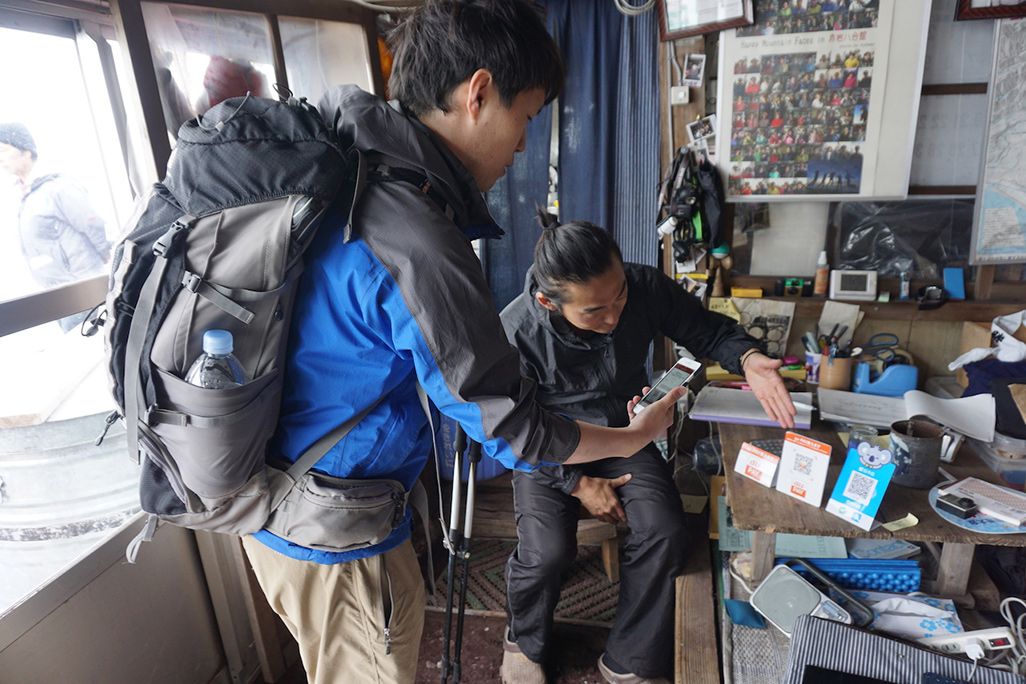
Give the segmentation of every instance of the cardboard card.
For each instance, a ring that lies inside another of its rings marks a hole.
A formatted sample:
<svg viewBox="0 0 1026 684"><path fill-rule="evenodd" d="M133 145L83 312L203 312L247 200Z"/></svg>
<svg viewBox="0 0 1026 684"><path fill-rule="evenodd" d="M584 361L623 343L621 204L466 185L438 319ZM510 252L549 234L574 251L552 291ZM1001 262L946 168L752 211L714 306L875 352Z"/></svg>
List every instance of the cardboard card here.
<svg viewBox="0 0 1026 684"><path fill-rule="evenodd" d="M745 441L740 448L735 465L735 471L745 477L753 480L767 487L773 487L780 458L774 454Z"/></svg>
<svg viewBox="0 0 1026 684"><path fill-rule="evenodd" d="M870 441L849 440L847 456L842 470L826 507L827 511L867 531L871 529L877 513L895 469L892 452Z"/></svg>
<svg viewBox="0 0 1026 684"><path fill-rule="evenodd" d="M709 538L715 540L719 539L719 529L718 525L720 516L719 505L721 501L725 501L726 493L726 476L716 475L710 478L710 505L709 528Z"/></svg>
<svg viewBox="0 0 1026 684"><path fill-rule="evenodd" d="M776 490L818 508L821 504L830 460L831 449L830 445L793 432L786 432L776 485Z"/></svg>

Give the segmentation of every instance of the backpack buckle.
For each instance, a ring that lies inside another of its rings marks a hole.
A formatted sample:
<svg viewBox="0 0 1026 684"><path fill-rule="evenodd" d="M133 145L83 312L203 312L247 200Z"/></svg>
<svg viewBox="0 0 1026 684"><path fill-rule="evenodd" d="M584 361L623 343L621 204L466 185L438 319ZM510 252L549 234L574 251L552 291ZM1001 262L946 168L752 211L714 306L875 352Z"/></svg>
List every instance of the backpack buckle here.
<svg viewBox="0 0 1026 684"><path fill-rule="evenodd" d="M202 282L202 278L198 274L186 271L182 280L182 285L188 290L194 293L196 293L199 287Z"/></svg>
<svg viewBox="0 0 1026 684"><path fill-rule="evenodd" d="M196 218L190 215L184 215L173 222L169 229L158 239L155 242L152 249L155 256L161 257L165 257L173 243L179 232L189 229Z"/></svg>

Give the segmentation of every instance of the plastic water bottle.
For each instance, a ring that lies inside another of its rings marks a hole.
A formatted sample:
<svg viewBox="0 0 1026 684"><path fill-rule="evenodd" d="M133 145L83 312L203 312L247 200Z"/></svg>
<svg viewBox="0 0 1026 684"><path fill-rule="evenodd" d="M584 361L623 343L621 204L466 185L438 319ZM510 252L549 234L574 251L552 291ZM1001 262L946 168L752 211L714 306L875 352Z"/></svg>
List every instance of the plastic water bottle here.
<svg viewBox="0 0 1026 684"><path fill-rule="evenodd" d="M203 352L191 366L186 376L186 381L190 384L209 389L226 389L245 384L248 380L245 371L233 353L234 343L232 333L226 330L212 329L205 332L203 338Z"/></svg>

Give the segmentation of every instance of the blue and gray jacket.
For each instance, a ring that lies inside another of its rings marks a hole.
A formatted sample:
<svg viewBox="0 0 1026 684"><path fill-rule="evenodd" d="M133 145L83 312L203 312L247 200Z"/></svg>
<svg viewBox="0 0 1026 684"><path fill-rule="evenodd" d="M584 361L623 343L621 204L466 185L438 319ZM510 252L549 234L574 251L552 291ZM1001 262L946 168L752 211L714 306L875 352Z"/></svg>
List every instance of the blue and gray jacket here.
<svg viewBox="0 0 1026 684"><path fill-rule="evenodd" d="M375 408L318 462L314 469L333 476L360 479L394 478L410 490L425 466L431 447L431 434L415 388L419 381L437 410L460 423L470 437L483 444L484 453L511 468L530 470L544 464L559 465L574 452L581 436L576 423L543 410L535 400L536 383L521 377L518 353L507 340L470 240L501 236L470 173L432 132L398 107L349 85L328 94L320 109L342 138L355 141L373 169L377 166L411 169L426 176L434 193L449 206L446 212L417 186L406 182L369 182L353 214L351 240L343 240L346 218L327 219L307 254L307 265L294 307L281 415L275 446L279 454L293 461L317 440L369 406ZM380 544L343 554L295 546L265 530L254 535L262 543L293 558L329 564L371 556L393 548L409 537L409 521Z"/></svg>

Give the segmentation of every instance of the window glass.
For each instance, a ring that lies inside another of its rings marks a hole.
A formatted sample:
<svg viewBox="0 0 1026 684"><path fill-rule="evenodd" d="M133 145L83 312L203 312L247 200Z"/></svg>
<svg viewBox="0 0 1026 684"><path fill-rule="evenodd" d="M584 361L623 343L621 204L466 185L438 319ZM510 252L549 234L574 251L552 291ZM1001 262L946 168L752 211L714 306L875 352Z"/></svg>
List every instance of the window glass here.
<svg viewBox="0 0 1026 684"><path fill-rule="evenodd" d="M0 338L0 373L8 390L0 393L0 560L4 581L0 583L0 615L49 581L114 533L139 510L137 467L128 459L123 427L115 422L100 446L94 445L112 405L108 390L101 335L86 338L74 333L66 335L57 321Z"/></svg>
<svg viewBox="0 0 1026 684"><path fill-rule="evenodd" d="M373 92L373 87L366 36L362 26L355 24L324 20L289 17L278 17L289 86L295 95L304 97L316 104L325 91L338 85L355 84L369 92Z"/></svg>
<svg viewBox="0 0 1026 684"><path fill-rule="evenodd" d="M0 71L0 92L18 95L0 98L0 302L104 273L119 221L132 203L124 167L118 154L104 156L103 149L117 150L118 142L109 118L109 106L104 93L87 93L87 80L96 81L98 64L91 54L81 61L79 50L87 51L86 40L81 47L71 38L0 27L0 63L11 65L25 62L31 55L32 69L6 68ZM100 122L93 114L101 107L107 107L107 116Z"/></svg>
<svg viewBox="0 0 1026 684"><path fill-rule="evenodd" d="M109 537L139 510L136 467L128 460L121 426L116 424L100 447L93 444L112 406L104 369L101 337L84 338L76 332L83 315L73 315L0 338L0 479L0 614L4 613ZM90 39L11 29L0 27L0 60L11 66L31 59L32 67L0 69L0 90L18 95L0 98L0 303L53 287L64 286L106 273L110 248L132 206L132 198L95 43Z"/></svg>
<svg viewBox="0 0 1026 684"><path fill-rule="evenodd" d="M275 79L271 43L266 19L258 14L186 7L143 2L142 9L169 136L173 142L181 125L186 121L228 98L251 94L255 96L272 97Z"/></svg>

